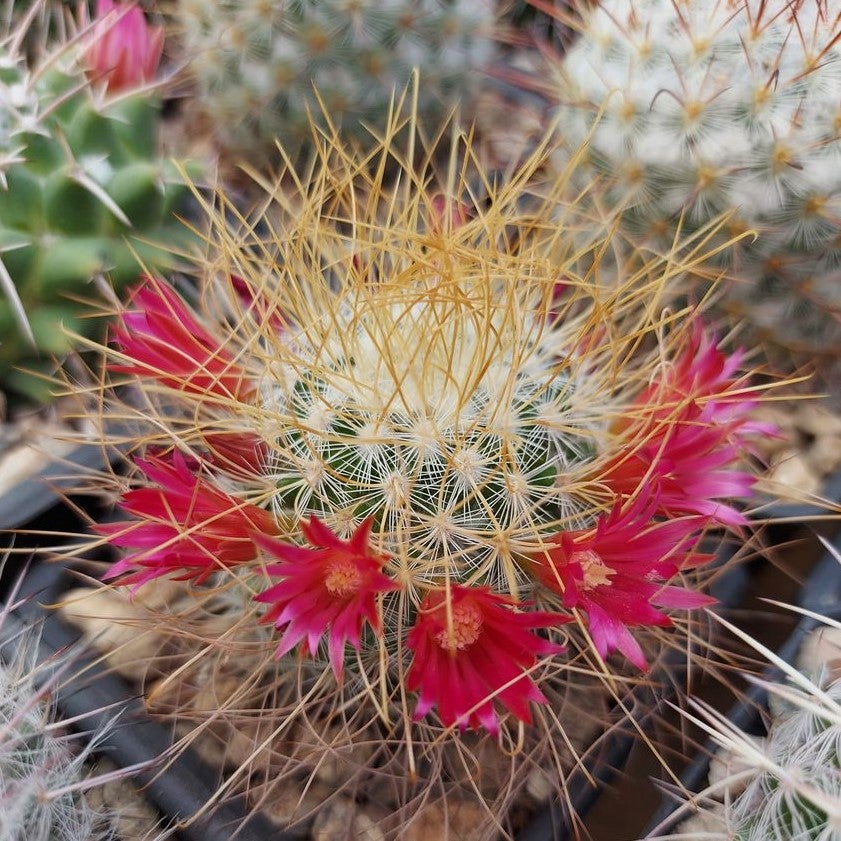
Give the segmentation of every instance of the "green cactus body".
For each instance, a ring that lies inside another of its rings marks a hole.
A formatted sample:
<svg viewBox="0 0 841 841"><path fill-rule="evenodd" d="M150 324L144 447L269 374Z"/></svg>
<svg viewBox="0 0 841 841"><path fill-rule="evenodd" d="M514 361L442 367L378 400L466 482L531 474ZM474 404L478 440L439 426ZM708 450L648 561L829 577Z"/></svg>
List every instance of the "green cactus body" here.
<svg viewBox="0 0 841 841"><path fill-rule="evenodd" d="M143 263L152 268L173 263L168 250L185 241L186 229L170 215L173 204L186 195L186 187L174 164L155 156L159 107L147 91L108 98L90 85L72 50L60 47L36 69L29 69L20 56L10 54L8 44L0 48L0 258L8 276L0 292L0 381L9 389L39 400L47 397L48 387L42 380L21 370L50 369L46 355L64 356L72 346L62 327L90 336L100 330L101 320L85 317L83 300L96 298L90 281L98 273L106 274L117 290L137 279Z"/></svg>
<svg viewBox="0 0 841 841"><path fill-rule="evenodd" d="M566 490L564 478L597 458L593 418L576 410L587 387L580 376L558 376L555 346L540 342L542 325L521 312L522 322L489 310L478 291L466 284L461 301L393 300L379 291L363 302L355 289L340 312L348 319L325 335L314 324L293 339L301 360L264 393L271 415L289 419L276 443L272 474L279 490L273 501L280 515L291 510L300 519L315 514L327 521L373 518L377 528L402 536L418 566L415 573L432 580L443 574L492 582L505 578L498 535L518 533L526 523L547 528L565 519L585 521L580 506ZM406 355L397 362L380 351L386 345ZM441 280L431 281L426 294L432 297ZM492 332L499 347L488 347L487 332Z"/></svg>
<svg viewBox="0 0 841 841"><path fill-rule="evenodd" d="M495 16L490 0L286 0L277 4L263 0L226 0L210 3L194 0L179 0L178 11L191 68L197 80L200 100L223 145L241 153L266 153L277 138L290 149L310 139L309 111L317 118L324 112L348 134L363 133L362 122L383 126L393 98L406 88L414 67L420 68L418 112L430 118L457 104L469 92L478 78L476 71L491 58L493 47L490 32Z"/></svg>
<svg viewBox="0 0 841 841"><path fill-rule="evenodd" d="M571 151L593 130L588 165L579 173L583 179L604 178L608 207L621 208L624 231L631 239L668 251L680 227L684 234L698 230L718 216L735 210L728 233L754 229L759 236L742 240L738 250L729 252L736 279L725 305L733 314L753 321L761 336L795 351L830 352L841 349L841 283L841 134L841 3L781 0L766 2L722 0L606 0L595 7L580 2L582 27L579 39L558 65L559 124Z"/></svg>

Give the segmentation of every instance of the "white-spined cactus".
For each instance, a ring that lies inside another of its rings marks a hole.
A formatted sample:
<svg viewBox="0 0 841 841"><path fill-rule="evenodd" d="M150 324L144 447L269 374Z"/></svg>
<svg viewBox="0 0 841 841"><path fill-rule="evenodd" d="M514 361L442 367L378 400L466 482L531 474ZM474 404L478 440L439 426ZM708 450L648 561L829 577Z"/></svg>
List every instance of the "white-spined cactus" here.
<svg viewBox="0 0 841 841"><path fill-rule="evenodd" d="M646 837L663 841L690 841L702 837L711 841L838 841L841 836L841 681L838 670L841 663L841 625L832 618L808 614L822 624L808 633L793 665L729 622L719 619L722 624L783 674L771 681L753 678L768 694L768 735L761 737L748 733L727 717L701 701L692 703L698 714L683 711L683 715L712 737L720 751L711 760L708 787L694 796ZM658 834L668 825L677 831L664 835ZM683 820L690 811L694 813L688 820Z"/></svg>
<svg viewBox="0 0 841 841"><path fill-rule="evenodd" d="M273 150L276 137L291 148L310 138L309 116L329 115L349 135L362 133L362 122L383 128L394 95L406 86L415 67L420 69L422 82L418 90L419 112L432 120L470 94L480 77L478 71L493 55L492 27L496 18L491 0L290 0L272 4L256 0L226 0L210 3L199 0L179 0L177 11L190 68L197 82L198 96L220 142L234 151L251 155Z"/></svg>
<svg viewBox="0 0 841 841"><path fill-rule="evenodd" d="M49 697L53 684L62 675L59 666L54 679L45 678L39 683L38 651L39 629L26 627L19 633L11 634L9 608L0 605L0 633L6 642L14 638L17 654L10 660L0 660L0 838L4 841L102 841L113 838L110 818L105 812L93 808L85 798L84 789L97 785L95 780L86 780L86 764L96 743L96 738L87 740L71 739L56 719Z"/></svg>
<svg viewBox="0 0 841 841"><path fill-rule="evenodd" d="M841 816L841 680L826 686L815 685L810 693L799 697L801 705L775 719L765 746L766 769L756 777L732 805L728 817L736 841L789 841L794 838L809 841L838 841L841 835L838 824Z"/></svg>
<svg viewBox="0 0 841 841"><path fill-rule="evenodd" d="M684 235L702 227L721 214L733 212L730 229L757 231L756 240L744 239L730 257L736 281L724 305L734 315L754 323L761 337L801 354L836 354L841 348L841 166L841 4L836 0L609 0L595 5L579 0L580 28L577 41L555 65L557 75L551 89L560 104L559 129L574 150L592 129L589 165L580 170L581 179L603 178L607 191L606 206L622 208L622 229L632 239L661 249L671 244L680 228Z"/></svg>

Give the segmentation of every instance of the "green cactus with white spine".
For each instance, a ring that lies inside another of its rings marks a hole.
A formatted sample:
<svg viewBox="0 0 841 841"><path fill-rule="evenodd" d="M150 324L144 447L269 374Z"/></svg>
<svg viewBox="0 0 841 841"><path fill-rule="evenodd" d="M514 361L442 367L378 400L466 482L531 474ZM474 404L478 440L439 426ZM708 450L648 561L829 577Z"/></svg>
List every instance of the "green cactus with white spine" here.
<svg viewBox="0 0 841 841"><path fill-rule="evenodd" d="M815 686L815 696L803 695L804 707L795 707L774 720L765 748L768 765L728 809L727 819L734 841L786 841L793 839L808 841L839 841L841 831L829 814L841 810L841 719L838 705L841 700L841 681L836 681L819 693L819 687ZM809 709L804 704L810 702L818 709Z"/></svg>
<svg viewBox="0 0 841 841"><path fill-rule="evenodd" d="M46 383L22 370L50 370L49 356L63 357L72 347L62 327L90 336L100 329L100 320L85 317L89 308L79 299L96 299L92 278L105 273L117 291L138 278L142 262L151 268L172 264L170 249L185 241L186 228L171 215L187 190L175 164L157 155L158 96L148 90L108 95L100 84L87 80L80 41L51 47L34 68L16 51L16 32L0 44L0 307L0 381L7 389L41 401L49 395Z"/></svg>
<svg viewBox="0 0 841 841"><path fill-rule="evenodd" d="M276 137L290 150L311 139L309 112L318 120L323 111L348 134L366 135L361 123L384 127L392 98L399 95L409 83L414 66L420 69L418 112L433 119L469 95L479 78L478 70L493 56L492 27L495 21L494 4L489 0L287 0L275 4L261 0L225 0L209 3L198 0L178 0L177 12L191 71L197 82L199 99L221 143L233 151L248 155L272 153Z"/></svg>
<svg viewBox="0 0 841 841"><path fill-rule="evenodd" d="M579 174L585 182L599 176L606 185L605 207L621 208L623 231L632 241L668 251L680 228L683 234L698 230L723 213L733 212L729 232L756 230L756 241L746 238L729 254L735 280L723 306L732 315L752 323L759 337L801 357L822 354L831 358L841 350L841 154L841 3L837 0L746 0L605 0L596 6L579 0L580 33L577 41L557 63L551 90L559 103L559 129L571 151L593 130L587 166Z"/></svg>
<svg viewBox="0 0 841 841"><path fill-rule="evenodd" d="M431 570L435 565L430 559L456 550L471 569L490 568L493 577L502 574L494 562L496 533L519 525L526 514L536 522L550 523L575 512L571 499L556 490L561 475L596 458L596 441L570 417L580 384L563 375L546 386L546 373L556 361L554 347L534 339L529 363L506 353L489 363L467 406L457 382L475 377L473 349L483 341L474 321L481 305L476 299L464 304L461 318L454 318L455 305L448 299L424 309L406 302L392 303L388 315L375 305L363 316L356 315L341 330L341 340L311 353L330 369L322 377L309 371L295 378L288 389L274 389L265 397L296 420L277 442L282 451L272 468L279 491L273 502L279 512L293 510L301 518L313 513L330 518L339 510L360 518L371 516L377 527L410 534L413 548ZM384 344L419 348L428 342L418 368L424 376L396 369L381 357ZM490 316L496 336L512 340L529 323ZM436 407L428 417L418 410L432 398ZM470 351L456 351L462 341ZM383 404L383 394L397 394Z"/></svg>

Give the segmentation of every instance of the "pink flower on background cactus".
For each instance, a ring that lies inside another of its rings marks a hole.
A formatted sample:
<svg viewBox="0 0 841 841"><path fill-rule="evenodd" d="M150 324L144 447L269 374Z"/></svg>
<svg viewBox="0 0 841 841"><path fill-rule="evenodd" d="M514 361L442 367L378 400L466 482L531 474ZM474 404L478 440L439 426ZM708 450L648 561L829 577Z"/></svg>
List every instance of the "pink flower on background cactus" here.
<svg viewBox="0 0 841 841"><path fill-rule="evenodd" d="M706 524L705 518L687 517L658 522L651 519L656 507L655 501L640 495L636 501L625 505L619 503L607 514L600 517L594 529L562 532L552 539L544 554L535 557L535 574L544 584L559 594L565 607L583 609L587 615L587 626L595 647L602 659L618 649L637 667L643 670L648 666L642 649L628 629L641 626L670 626L672 621L659 607L690 609L707 605L715 601L700 593L665 584L681 570L707 562L710 558L695 552L701 528Z"/></svg>
<svg viewBox="0 0 841 841"><path fill-rule="evenodd" d="M749 435L774 433L772 427L752 421L748 415L756 403L756 391L747 387L744 379L734 376L742 362L742 351L728 355L717 349L715 336L707 332L702 324L696 322L689 341L681 353L636 399L627 419L617 426L629 441L640 442L617 454L605 468L603 479L612 489L624 496L632 496L643 484L659 497L661 512L669 516L698 514L730 527L744 526L747 521L743 514L722 500L749 495L755 478L734 466L748 449Z"/></svg>
<svg viewBox="0 0 841 841"><path fill-rule="evenodd" d="M253 386L242 369L222 346L222 342L203 327L177 294L167 284L147 277L131 296L131 308L122 313L118 324L113 331L113 337L126 360L110 365L112 371L134 374L159 381L163 385L207 398L246 399Z"/></svg>
<svg viewBox="0 0 841 841"><path fill-rule="evenodd" d="M300 525L303 535L314 548L300 547L261 535L255 535L256 543L283 563L268 566L267 571L271 576L282 576L284 580L254 597L257 601L271 605L263 619L283 632L277 652L279 658L305 640L312 655L316 655L320 639L327 633L330 663L337 678L342 676L345 644L349 642L355 648L359 648L363 628L366 622L378 633L380 624L377 607L377 594L397 589L397 585L381 571L388 558L372 550L369 543L372 520L367 518L347 541L340 539L316 517Z"/></svg>
<svg viewBox="0 0 841 841"><path fill-rule="evenodd" d="M136 4L116 2L112 0L97 0L91 38L92 42L86 53L86 58L90 74L95 78L104 77L108 92L115 93L139 87L153 80L161 58L164 42L164 31L162 27L149 26L142 11Z"/></svg>
<svg viewBox="0 0 841 841"><path fill-rule="evenodd" d="M112 545L135 550L113 565L106 574L106 579L120 579L119 584L133 584L135 589L154 578L169 576L176 580L193 580L199 585L213 572L256 559L257 551L253 537L255 533L276 534L276 521L269 512L230 496L201 475L200 469L194 471L182 454L177 451L166 457L150 455L144 460L137 459L136 463L151 485L130 490L122 497L121 508L138 519L98 525L97 529Z"/></svg>
<svg viewBox="0 0 841 841"><path fill-rule="evenodd" d="M414 718L421 719L436 705L444 726L458 725L460 729L483 727L494 736L499 732L499 719L493 704L497 701L519 720L531 724L530 702L542 704L547 700L528 671L536 665L539 656L560 653L563 647L533 633L534 629L556 626L569 620L566 616L530 610L516 611L511 608L525 606L493 593L486 587L470 587L453 584L447 588L430 592L419 607L415 623L407 636L407 645L414 655L407 677L407 689L419 693Z"/></svg>

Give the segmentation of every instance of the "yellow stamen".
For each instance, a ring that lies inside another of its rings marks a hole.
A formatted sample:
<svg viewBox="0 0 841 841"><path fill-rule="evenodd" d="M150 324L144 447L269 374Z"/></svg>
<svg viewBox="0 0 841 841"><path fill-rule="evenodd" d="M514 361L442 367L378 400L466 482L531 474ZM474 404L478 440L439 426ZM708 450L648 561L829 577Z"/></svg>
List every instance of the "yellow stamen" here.
<svg viewBox="0 0 841 841"><path fill-rule="evenodd" d="M453 654L466 648L476 642L480 635L483 623L482 612L473 604L469 602L455 605L452 610L452 621L450 626L436 634L434 640L443 648Z"/></svg>
<svg viewBox="0 0 841 841"><path fill-rule="evenodd" d="M581 550L573 553L570 559L571 562L580 564L584 573L583 588L591 589L601 585L610 585L612 576L617 572L605 564L600 555L592 550Z"/></svg>
<svg viewBox="0 0 841 841"><path fill-rule="evenodd" d="M362 576L358 567L346 558L332 562L328 567L325 579L325 586L332 595L342 598L355 594L360 589L362 582Z"/></svg>

